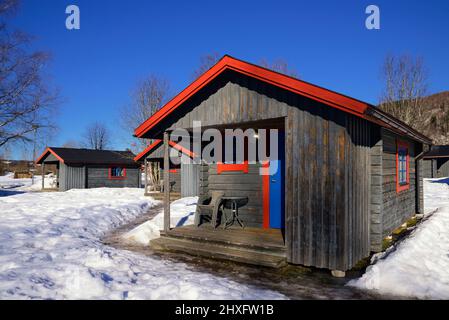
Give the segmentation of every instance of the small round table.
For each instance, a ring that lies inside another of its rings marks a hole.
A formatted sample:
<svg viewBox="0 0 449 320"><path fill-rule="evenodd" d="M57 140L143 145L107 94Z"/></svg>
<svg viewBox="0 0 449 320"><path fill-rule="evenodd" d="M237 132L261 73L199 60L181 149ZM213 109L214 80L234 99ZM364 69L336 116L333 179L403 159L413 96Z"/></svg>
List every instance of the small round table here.
<svg viewBox="0 0 449 320"><path fill-rule="evenodd" d="M243 222L239 217L238 210L239 206L244 206L248 201L248 197L235 197L223 196L222 199L224 208L225 207L226 207L230 208L231 212L231 217L230 217L226 214L226 210L223 209L223 213L224 219L223 229L225 229L234 224L236 220L242 228L245 228ZM226 204L230 203L230 206Z"/></svg>

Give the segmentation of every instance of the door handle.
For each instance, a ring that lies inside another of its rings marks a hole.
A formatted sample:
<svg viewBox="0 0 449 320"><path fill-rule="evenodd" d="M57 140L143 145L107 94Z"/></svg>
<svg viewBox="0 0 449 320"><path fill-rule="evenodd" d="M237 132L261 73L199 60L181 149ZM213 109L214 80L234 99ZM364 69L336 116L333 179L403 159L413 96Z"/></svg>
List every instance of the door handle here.
<svg viewBox="0 0 449 320"><path fill-rule="evenodd" d="M272 179L271 182L273 182L273 183L277 181L276 179Z"/></svg>

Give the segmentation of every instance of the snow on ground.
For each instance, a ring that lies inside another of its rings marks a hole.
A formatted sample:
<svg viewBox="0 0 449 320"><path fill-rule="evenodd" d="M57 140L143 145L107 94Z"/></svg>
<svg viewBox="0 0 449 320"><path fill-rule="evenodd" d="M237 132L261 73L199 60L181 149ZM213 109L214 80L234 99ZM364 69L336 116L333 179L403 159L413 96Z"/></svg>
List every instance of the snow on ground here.
<svg viewBox="0 0 449 320"><path fill-rule="evenodd" d="M126 233L122 237L126 240L142 245L148 245L151 240L160 237L160 232L163 228L164 217L163 216L163 209L161 209L157 215L152 219L138 226L132 230ZM194 223L194 216L198 199L198 197L185 197L171 203L170 210L170 218L171 227L177 227Z"/></svg>
<svg viewBox="0 0 449 320"><path fill-rule="evenodd" d="M34 184L32 183L32 179L30 178L14 179L14 173L9 173L3 176L0 176L0 195L7 195L7 190L13 190L14 192L21 191L37 191L41 189L42 185L42 179L40 175L34 178ZM54 175L50 174L45 177L44 183L46 188L55 188L56 179Z"/></svg>
<svg viewBox="0 0 449 320"><path fill-rule="evenodd" d="M351 281L349 285L364 289L371 289L379 292L426 299L449 299L449 178L443 179L425 179L424 190L425 212L437 211L427 217L406 239L399 243L395 249L386 254L381 254L376 262L368 268L366 272L361 278Z"/></svg>
<svg viewBox="0 0 449 320"><path fill-rule="evenodd" d="M125 188L121 189L98 188L94 189L44 193L28 192L19 194L9 193L0 194L0 299L225 299L273 299L286 297L276 292L241 284L229 279L191 270L187 265L117 249L103 245L99 239L107 231L131 220L155 204L151 199L142 195L142 189ZM178 205L190 212L189 200ZM2 177L3 184L9 179ZM178 215L185 217L185 212Z"/></svg>

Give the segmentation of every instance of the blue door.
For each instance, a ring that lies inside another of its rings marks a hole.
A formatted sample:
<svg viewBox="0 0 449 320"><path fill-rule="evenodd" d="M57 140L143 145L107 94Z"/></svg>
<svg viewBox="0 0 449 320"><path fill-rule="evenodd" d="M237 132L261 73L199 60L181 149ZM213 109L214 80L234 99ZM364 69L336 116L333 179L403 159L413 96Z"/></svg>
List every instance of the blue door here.
<svg viewBox="0 0 449 320"><path fill-rule="evenodd" d="M279 135L279 139L278 160L270 160L270 169L278 167L276 171L270 176L269 191L269 195L270 199L269 204L269 222L270 228L280 229L284 228L284 172L284 154L285 156L284 147L284 135L280 131Z"/></svg>

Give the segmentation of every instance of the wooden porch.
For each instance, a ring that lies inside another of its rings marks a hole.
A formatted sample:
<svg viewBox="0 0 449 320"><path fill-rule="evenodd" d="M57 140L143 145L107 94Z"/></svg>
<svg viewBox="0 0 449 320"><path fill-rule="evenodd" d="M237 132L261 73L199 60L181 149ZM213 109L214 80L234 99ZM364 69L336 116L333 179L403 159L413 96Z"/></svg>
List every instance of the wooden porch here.
<svg viewBox="0 0 449 320"><path fill-rule="evenodd" d="M166 231L161 231L161 237L151 241L151 247L155 249L179 252L210 258L237 262L276 268L283 266L286 262L286 250L284 242L284 237L280 229L275 229L247 228L243 229L237 226L226 229L219 227L215 229L209 224L204 224L199 227L191 225L176 228Z"/></svg>

